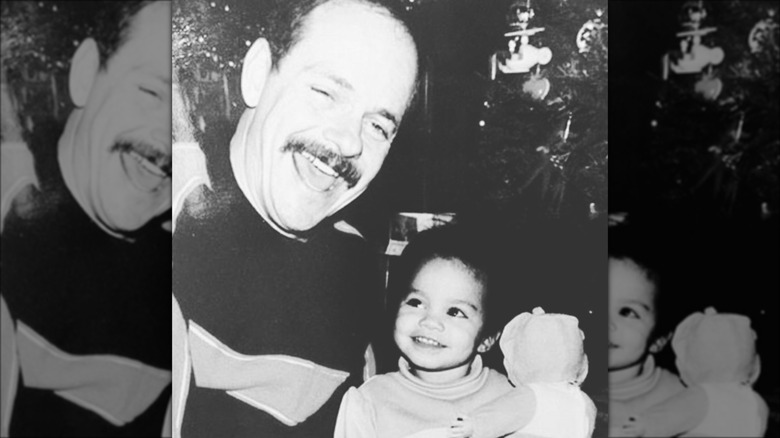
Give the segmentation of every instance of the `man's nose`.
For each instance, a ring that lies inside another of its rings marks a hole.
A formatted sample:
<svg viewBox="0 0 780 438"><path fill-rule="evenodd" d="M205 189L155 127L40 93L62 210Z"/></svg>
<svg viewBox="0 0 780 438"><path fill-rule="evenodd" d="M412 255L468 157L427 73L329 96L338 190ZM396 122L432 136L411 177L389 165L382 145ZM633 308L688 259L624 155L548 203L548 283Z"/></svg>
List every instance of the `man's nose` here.
<svg viewBox="0 0 780 438"><path fill-rule="evenodd" d="M430 313L426 313L420 321L420 325L425 328L439 331L443 331L444 326L441 320L437 315Z"/></svg>
<svg viewBox="0 0 780 438"><path fill-rule="evenodd" d="M343 117L333 123L325 129L324 134L326 140L336 145L341 155L347 158L354 158L358 157L362 154L361 123L351 120L346 117Z"/></svg>
<svg viewBox="0 0 780 438"><path fill-rule="evenodd" d="M610 331L612 331L616 330L616 325L614 321L615 320L610 319L609 323L609 327Z"/></svg>

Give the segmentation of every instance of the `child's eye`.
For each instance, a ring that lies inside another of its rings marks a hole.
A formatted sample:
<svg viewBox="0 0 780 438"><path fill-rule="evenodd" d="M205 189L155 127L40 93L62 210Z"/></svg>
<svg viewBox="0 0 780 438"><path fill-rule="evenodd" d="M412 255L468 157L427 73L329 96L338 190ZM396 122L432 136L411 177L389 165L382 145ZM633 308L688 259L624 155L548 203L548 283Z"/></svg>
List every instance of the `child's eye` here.
<svg viewBox="0 0 780 438"><path fill-rule="evenodd" d="M462 310L452 307L454 308L450 308L447 312L448 315L454 317L467 318L467 315Z"/></svg>
<svg viewBox="0 0 780 438"><path fill-rule="evenodd" d="M415 298L411 298L405 302L405 305L413 307L418 307L422 305L422 303L419 299Z"/></svg>
<svg viewBox="0 0 780 438"><path fill-rule="evenodd" d="M620 316L633 318L635 319L639 319L639 313L634 310L630 308L626 307L620 309L619 314Z"/></svg>

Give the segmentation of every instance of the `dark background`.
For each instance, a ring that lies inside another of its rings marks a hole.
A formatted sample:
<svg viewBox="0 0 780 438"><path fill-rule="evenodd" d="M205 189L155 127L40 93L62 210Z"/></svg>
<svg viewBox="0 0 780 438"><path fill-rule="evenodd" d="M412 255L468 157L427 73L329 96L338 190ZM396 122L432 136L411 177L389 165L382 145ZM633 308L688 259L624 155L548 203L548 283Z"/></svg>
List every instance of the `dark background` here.
<svg viewBox="0 0 780 438"><path fill-rule="evenodd" d="M683 2L610 1L610 74L609 78L610 164L609 186L610 210L626 212L652 233L661 254L666 254L676 286L677 317L712 305L720 312L732 312L748 315L758 336L758 350L762 360L762 374L755 387L771 407L769 436L777 436L780 394L777 376L778 362L778 289L780 285L778 270L780 266L777 213L763 218L758 213L759 200L777 204L774 196L760 198L744 178L732 209L724 208L716 190L687 191L668 182L671 174L692 175L709 164L685 161L690 168L670 166L659 151L667 147L666 157L678 156L708 145L681 128L678 139L671 132L652 129L651 120L678 118L681 125L687 124L716 135L723 130L723 112L715 105L696 103L702 108L691 111L692 104L684 99L673 99L667 92L672 85L661 80L661 57L667 51L678 46L674 35L679 29L679 14ZM770 2L707 2L710 24L719 27L719 33L741 35L746 47L747 35L756 20L749 15L754 8L766 7ZM762 95L745 101L749 114L770 114L764 119L753 120L751 131L766 130L777 124L777 107L764 105ZM725 77L724 97L739 85ZM724 68L740 54L727 49ZM767 142L777 141L777 131L768 132ZM667 356L664 364L674 369L671 358ZM733 13L736 9L748 16Z"/></svg>

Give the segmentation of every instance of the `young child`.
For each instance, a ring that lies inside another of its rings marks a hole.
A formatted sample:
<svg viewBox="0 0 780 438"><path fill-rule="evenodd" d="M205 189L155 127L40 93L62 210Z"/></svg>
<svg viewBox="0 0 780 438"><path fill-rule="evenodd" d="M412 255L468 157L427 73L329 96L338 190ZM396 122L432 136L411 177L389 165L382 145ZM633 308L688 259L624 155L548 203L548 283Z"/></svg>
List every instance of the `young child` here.
<svg viewBox="0 0 780 438"><path fill-rule="evenodd" d="M760 362L755 350L755 333L750 328L750 318L733 314L719 314L710 308L704 313L691 314L675 327L678 318L668 313L673 296L659 274L660 267L651 249L656 243L650 235L643 243L630 238L627 230L616 227L610 230L609 269L610 328L609 333L610 437L641 436L669 437L676 436L733 436L760 437L766 428L767 405L751 387L760 372ZM655 358L672 336L676 366L683 378L656 365ZM676 307L684 307L677 301Z"/></svg>
<svg viewBox="0 0 780 438"><path fill-rule="evenodd" d="M760 374L760 358L756 351L756 333L750 328L750 318L737 314L719 313L711 306L703 312L697 312L687 317L676 329L672 342L681 379L688 388L639 415L632 417L622 429L636 436L765 437L769 409L762 397L751 388Z"/></svg>
<svg viewBox="0 0 780 438"><path fill-rule="evenodd" d="M662 350L671 334L670 318L659 319L662 301L661 280L658 274L658 266L648 249L650 241L646 242L631 241L624 226L615 226L609 230L609 350L608 365L610 389L610 437L631 436L631 432L626 426L631 418L676 395L685 389L678 376L656 365L654 355Z"/></svg>
<svg viewBox="0 0 780 438"><path fill-rule="evenodd" d="M514 388L504 375L483 366L480 354L487 352L496 341L504 321L501 316L500 291L492 276L491 249L476 237L464 232L457 226L445 226L422 232L406 248L391 278L388 309L397 309L394 327L394 340L400 352L399 371L371 378L359 388L351 388L343 399L337 423L335 437L361 437L487 437L512 436L532 419L535 408L534 393L521 384Z"/></svg>

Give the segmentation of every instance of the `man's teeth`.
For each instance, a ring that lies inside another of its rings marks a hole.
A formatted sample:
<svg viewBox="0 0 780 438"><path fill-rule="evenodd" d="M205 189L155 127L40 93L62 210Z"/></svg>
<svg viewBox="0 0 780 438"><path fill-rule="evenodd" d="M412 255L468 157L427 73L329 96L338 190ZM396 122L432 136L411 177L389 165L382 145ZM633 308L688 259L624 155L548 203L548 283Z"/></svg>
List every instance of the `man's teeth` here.
<svg viewBox="0 0 780 438"><path fill-rule="evenodd" d="M443 345L436 341L432 339L425 337L414 337L415 342L423 344L428 345L439 347L442 347Z"/></svg>
<svg viewBox="0 0 780 438"><path fill-rule="evenodd" d="M309 161L320 171L325 174L334 178L339 177L339 174L329 166L327 165L307 151L302 151L301 154L303 156Z"/></svg>
<svg viewBox="0 0 780 438"><path fill-rule="evenodd" d="M162 178L164 178L168 176L164 171L157 166L152 163L144 157L137 152L133 150L129 151L129 155L133 157L142 167L151 173Z"/></svg>

